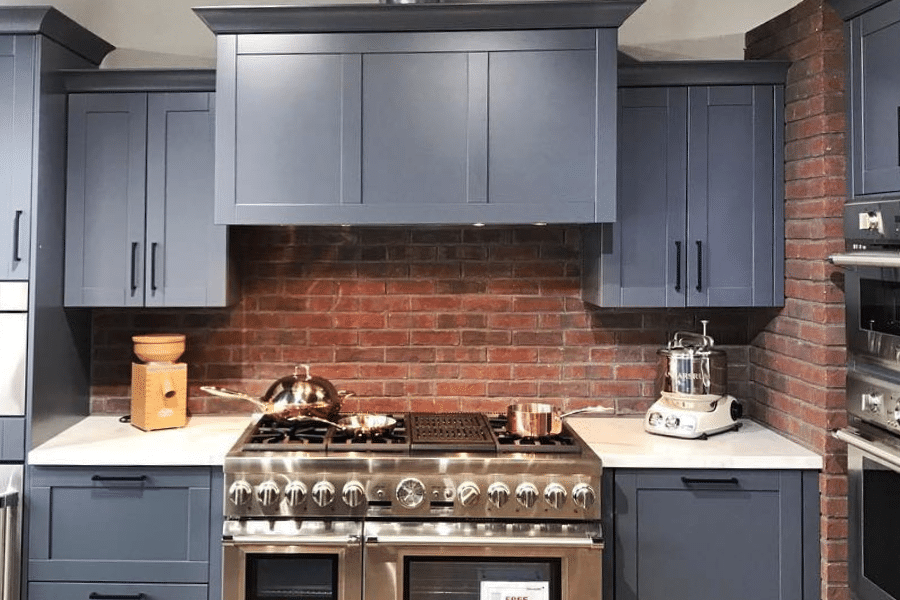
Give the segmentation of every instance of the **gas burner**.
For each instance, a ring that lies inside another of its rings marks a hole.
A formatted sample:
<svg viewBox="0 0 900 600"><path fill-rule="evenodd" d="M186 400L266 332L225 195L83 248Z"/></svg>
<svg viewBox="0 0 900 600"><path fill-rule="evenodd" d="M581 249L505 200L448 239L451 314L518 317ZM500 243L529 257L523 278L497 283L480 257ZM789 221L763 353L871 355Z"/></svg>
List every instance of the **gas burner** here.
<svg viewBox="0 0 900 600"><path fill-rule="evenodd" d="M537 437L524 437L512 433L506 430L507 420L505 414L490 418L490 424L497 438L498 452L520 452L566 454L576 454L582 451L573 437L565 426L562 433L556 435Z"/></svg>

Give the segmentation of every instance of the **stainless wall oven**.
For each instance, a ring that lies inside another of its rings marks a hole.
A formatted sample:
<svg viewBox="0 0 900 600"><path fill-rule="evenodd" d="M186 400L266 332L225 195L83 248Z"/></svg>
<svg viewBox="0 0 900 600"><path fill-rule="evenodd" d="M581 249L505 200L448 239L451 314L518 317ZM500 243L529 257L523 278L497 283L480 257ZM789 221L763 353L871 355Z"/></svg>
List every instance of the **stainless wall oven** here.
<svg viewBox="0 0 900 600"><path fill-rule="evenodd" d="M832 257L832 262L845 267L845 286L848 369L846 383L848 426L835 432L835 436L847 443L848 476L848 577L851 596L854 600L900 600L900 523L895 516L900 490L900 199L876 202L854 202L845 205L844 220L846 252Z"/></svg>
<svg viewBox="0 0 900 600"><path fill-rule="evenodd" d="M225 600L508 600L600 600L603 540L600 519L600 486L602 471L599 459L567 428L558 436L528 440L508 436L503 419L475 413L429 414L411 413L397 416L398 427L382 437L344 436L339 430L319 423L272 425L264 420L250 427L225 459L226 496L223 544Z"/></svg>

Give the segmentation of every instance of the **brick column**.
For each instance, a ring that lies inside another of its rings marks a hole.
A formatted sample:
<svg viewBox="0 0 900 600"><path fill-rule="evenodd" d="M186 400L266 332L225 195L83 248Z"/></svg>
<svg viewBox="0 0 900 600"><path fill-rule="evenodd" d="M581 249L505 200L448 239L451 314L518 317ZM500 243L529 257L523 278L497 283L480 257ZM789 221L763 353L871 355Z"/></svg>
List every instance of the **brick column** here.
<svg viewBox="0 0 900 600"><path fill-rule="evenodd" d="M785 173L786 299L784 308L753 341L750 354L751 380L755 382L753 415L825 456L825 467L820 478L821 508L822 599L848 599L846 558L847 504L846 460L844 445L831 438L829 431L846 423L844 388L846 362L842 273L825 262L829 254L843 249L842 210L846 195L846 183L843 22L824 0L804 0L798 6L747 34L747 59L784 59L792 61L786 91Z"/></svg>

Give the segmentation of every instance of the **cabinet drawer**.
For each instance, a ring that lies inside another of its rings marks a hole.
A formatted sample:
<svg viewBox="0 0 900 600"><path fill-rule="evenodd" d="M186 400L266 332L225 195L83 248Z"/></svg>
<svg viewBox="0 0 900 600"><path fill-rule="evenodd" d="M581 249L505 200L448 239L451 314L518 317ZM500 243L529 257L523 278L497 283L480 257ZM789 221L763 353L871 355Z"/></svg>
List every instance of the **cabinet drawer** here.
<svg viewBox="0 0 900 600"><path fill-rule="evenodd" d="M32 600L101 600L114 598L123 600L130 598L145 600L207 600L208 591L206 585L177 585L115 584L79 583L31 583L28 587L28 598Z"/></svg>
<svg viewBox="0 0 900 600"><path fill-rule="evenodd" d="M55 468L34 467L32 471L30 494L31 516L29 555L29 578L35 581L137 581L179 583L208 583L211 498L209 469Z"/></svg>

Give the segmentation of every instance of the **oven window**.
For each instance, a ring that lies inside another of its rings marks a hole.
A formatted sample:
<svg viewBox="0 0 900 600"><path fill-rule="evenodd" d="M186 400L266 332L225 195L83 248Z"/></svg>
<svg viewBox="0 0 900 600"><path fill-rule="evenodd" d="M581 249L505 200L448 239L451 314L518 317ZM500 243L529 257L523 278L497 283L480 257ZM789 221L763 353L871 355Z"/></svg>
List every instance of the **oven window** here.
<svg viewBox="0 0 900 600"><path fill-rule="evenodd" d="M869 330L885 334L900 336L900 283L891 281L867 279L860 279L860 300L859 325L860 329L865 331Z"/></svg>
<svg viewBox="0 0 900 600"><path fill-rule="evenodd" d="M900 554L900 522L896 518L897 501L900 496L900 474L881 465L863 456L862 540L863 556L863 573L866 578L886 592L892 598L900 598L900 569L896 560Z"/></svg>
<svg viewBox="0 0 900 600"><path fill-rule="evenodd" d="M336 556L328 555L290 555L248 554L247 560L246 600L337 600L338 561Z"/></svg>
<svg viewBox="0 0 900 600"><path fill-rule="evenodd" d="M520 561L480 559L429 557L407 557L405 563L404 600L433 600L437 598L444 600L505 600L509 597L527 598L537 600L561 600L560 583L560 559L524 560Z"/></svg>

